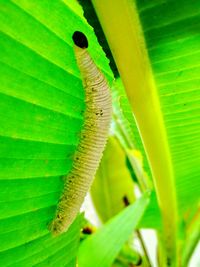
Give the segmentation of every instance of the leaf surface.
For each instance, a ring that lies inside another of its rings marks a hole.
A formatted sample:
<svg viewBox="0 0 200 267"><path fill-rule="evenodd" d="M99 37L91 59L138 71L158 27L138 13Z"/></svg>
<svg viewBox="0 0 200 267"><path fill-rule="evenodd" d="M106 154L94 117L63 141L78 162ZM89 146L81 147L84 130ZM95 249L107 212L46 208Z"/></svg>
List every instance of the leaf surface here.
<svg viewBox="0 0 200 267"><path fill-rule="evenodd" d="M149 198L148 194L145 194L133 204L126 208L121 212L109 221L98 231L85 240L81 245L79 249L79 253L78 260L80 267L90 267L94 266L99 267L110 267L113 261L119 252L123 245L128 239L133 231L137 228L139 222L149 202L148 198Z"/></svg>

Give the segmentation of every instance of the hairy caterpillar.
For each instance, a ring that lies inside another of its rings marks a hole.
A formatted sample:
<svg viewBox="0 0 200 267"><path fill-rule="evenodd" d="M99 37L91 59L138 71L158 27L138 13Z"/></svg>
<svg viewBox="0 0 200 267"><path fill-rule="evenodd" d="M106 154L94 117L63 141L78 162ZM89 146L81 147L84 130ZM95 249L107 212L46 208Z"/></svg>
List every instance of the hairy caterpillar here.
<svg viewBox="0 0 200 267"><path fill-rule="evenodd" d="M106 80L91 58L87 50L88 44L87 38L83 33L76 31L73 35L75 56L80 70L85 90L86 104L86 109L84 115L84 121L83 130L81 131L80 142L74 156L73 165L71 170L67 177L64 177L64 189L58 205L55 217L50 226L50 230L55 236L67 230L77 215L84 200L86 194L90 187L101 159L104 148L106 143L111 120L112 108L110 91Z"/></svg>

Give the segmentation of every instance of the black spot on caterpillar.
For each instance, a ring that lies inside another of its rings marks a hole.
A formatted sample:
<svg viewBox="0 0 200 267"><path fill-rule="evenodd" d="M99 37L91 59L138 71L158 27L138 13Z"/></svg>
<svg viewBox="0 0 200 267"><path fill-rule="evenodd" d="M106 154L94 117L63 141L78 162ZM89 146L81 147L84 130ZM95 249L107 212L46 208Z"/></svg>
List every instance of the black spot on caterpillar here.
<svg viewBox="0 0 200 267"><path fill-rule="evenodd" d="M85 96L86 108L84 114L84 124L80 136L80 142L74 156L72 169L66 177L64 177L64 189L58 204L55 217L49 228L53 235L58 235L67 230L76 217L93 180L104 150L108 135L111 120L112 110L112 106L110 90L107 82L104 76L94 63L87 50L88 42L86 36L80 32L75 32L73 35L75 56L80 70L85 91ZM101 116L97 116L96 113L101 114Z"/></svg>

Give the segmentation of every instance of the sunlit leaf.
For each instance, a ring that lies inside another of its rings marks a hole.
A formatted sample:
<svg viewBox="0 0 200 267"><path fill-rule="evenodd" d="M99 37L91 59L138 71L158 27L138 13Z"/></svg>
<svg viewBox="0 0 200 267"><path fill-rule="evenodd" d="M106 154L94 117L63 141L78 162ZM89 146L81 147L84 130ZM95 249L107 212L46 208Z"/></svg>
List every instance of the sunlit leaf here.
<svg viewBox="0 0 200 267"><path fill-rule="evenodd" d="M119 252L123 245L128 239L133 230L137 228L139 221L140 221L149 202L148 198L149 198L147 193L133 204L128 207L105 224L99 231L92 235L82 243L80 247L78 261L80 267L94 267L92 266L101 267L110 267L113 261Z"/></svg>
<svg viewBox="0 0 200 267"><path fill-rule="evenodd" d="M104 154L91 190L91 194L96 208L100 217L104 221L106 221L123 209L127 205L126 202L133 203L135 199L134 192L134 184L129 171L126 165L126 157L125 153L119 143L115 137L110 137L107 144Z"/></svg>

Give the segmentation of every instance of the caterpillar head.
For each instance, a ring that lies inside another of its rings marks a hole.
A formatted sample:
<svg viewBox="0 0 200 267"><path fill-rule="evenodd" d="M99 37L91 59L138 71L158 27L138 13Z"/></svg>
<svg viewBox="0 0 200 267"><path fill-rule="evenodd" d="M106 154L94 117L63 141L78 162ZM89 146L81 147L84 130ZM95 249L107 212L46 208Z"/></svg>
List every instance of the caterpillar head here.
<svg viewBox="0 0 200 267"><path fill-rule="evenodd" d="M87 37L83 33L79 31L75 31L72 37L73 40L75 45L79 47L80 48L85 49L83 48L88 48L88 42Z"/></svg>

